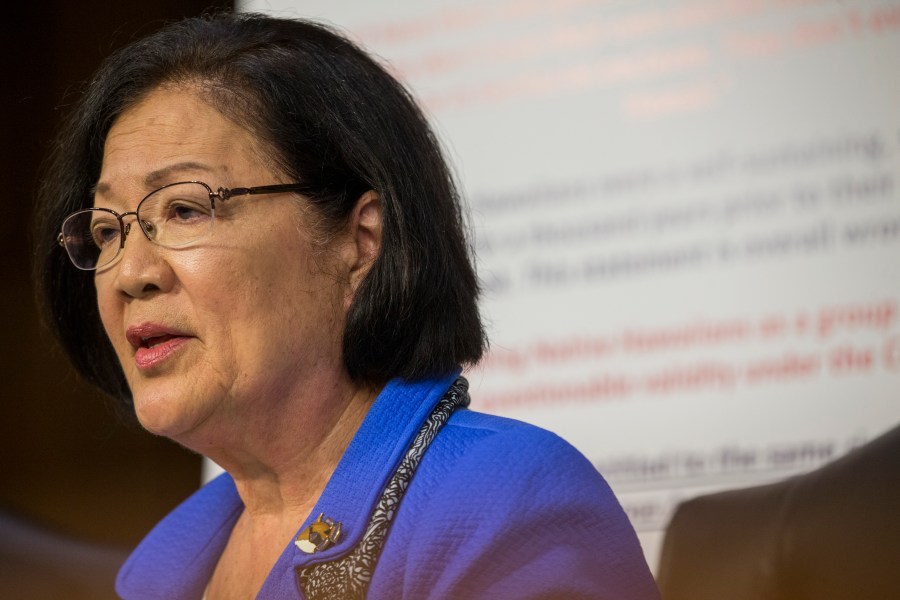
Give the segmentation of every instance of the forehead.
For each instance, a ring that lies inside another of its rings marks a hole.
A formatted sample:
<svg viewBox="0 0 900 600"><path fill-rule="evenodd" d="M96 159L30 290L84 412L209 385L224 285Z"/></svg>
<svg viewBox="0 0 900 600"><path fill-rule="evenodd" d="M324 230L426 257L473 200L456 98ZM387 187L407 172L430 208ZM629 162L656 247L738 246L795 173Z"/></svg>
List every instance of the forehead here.
<svg viewBox="0 0 900 600"><path fill-rule="evenodd" d="M105 143L100 175L96 187L96 195L107 196L129 195L150 191L171 182L187 179L203 179L215 187L232 185L241 178L241 185L253 185L255 181L272 178L274 174L267 166L255 136L246 128L229 119L203 99L199 90L187 87L155 89L120 115L109 130Z"/></svg>

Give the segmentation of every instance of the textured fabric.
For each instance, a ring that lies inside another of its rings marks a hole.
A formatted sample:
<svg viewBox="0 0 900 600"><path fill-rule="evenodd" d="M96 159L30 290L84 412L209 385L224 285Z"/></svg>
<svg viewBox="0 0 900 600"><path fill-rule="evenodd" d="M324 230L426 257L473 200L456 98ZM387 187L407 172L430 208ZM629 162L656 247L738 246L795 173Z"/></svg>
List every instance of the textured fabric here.
<svg viewBox="0 0 900 600"><path fill-rule="evenodd" d="M346 556L332 562L321 563L300 569L298 573L302 591L309 600L327 600L335 598L358 600L365 598L374 568L382 550L398 507L425 452L455 409L469 404L467 379L459 378L453 384L423 425L381 497L360 543Z"/></svg>
<svg viewBox="0 0 900 600"><path fill-rule="evenodd" d="M632 527L606 483L584 457L556 435L523 423L459 408L450 418L425 454L399 506L367 593L368 599L512 599L589 598L619 600L659 598ZM315 554L303 554L290 540L259 592L258 599L302 599L296 569L342 557L358 545L377 501L422 424L455 379L457 374L422 382L391 381L376 400L306 522L297 531L305 530L320 513L342 524L342 537L334 546ZM226 473L201 489L163 520L137 548L120 572L116 589L125 600L200 599L242 507L232 480Z"/></svg>

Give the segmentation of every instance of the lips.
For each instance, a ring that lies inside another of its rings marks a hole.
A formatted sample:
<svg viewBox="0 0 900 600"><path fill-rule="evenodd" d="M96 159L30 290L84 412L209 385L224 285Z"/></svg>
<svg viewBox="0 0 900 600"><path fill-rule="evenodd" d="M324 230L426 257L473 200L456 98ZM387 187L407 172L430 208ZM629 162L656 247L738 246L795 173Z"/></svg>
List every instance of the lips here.
<svg viewBox="0 0 900 600"><path fill-rule="evenodd" d="M144 323L139 325L128 328L126 332L126 338L135 351L134 358L136 366L141 370L145 371L153 369L175 354L193 337L189 334L164 325L153 323Z"/></svg>

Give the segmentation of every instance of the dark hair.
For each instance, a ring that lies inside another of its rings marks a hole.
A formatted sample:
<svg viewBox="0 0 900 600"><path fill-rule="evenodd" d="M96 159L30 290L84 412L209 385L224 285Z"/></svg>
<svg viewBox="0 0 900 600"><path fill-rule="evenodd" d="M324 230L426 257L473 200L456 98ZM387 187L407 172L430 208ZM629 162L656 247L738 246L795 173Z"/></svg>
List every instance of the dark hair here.
<svg viewBox="0 0 900 600"><path fill-rule="evenodd" d="M320 24L251 14L218 14L176 22L114 54L104 62L62 129L46 164L35 218L35 273L40 297L51 326L80 374L107 393L128 402L132 398L120 365L100 322L92 274L74 269L55 239L65 215L92 204L91 189L99 177L106 135L118 115L160 85L199 84L207 98L224 116L249 125L282 174L311 186L308 198L327 229L335 230L344 224L360 195L371 188L382 198L382 249L352 301L343 335L343 359L350 376L359 382L382 383L393 377L416 379L450 372L458 365L479 361L487 344L477 307L478 283L468 245L457 192L437 142L419 108L404 88L367 54L340 35Z"/></svg>

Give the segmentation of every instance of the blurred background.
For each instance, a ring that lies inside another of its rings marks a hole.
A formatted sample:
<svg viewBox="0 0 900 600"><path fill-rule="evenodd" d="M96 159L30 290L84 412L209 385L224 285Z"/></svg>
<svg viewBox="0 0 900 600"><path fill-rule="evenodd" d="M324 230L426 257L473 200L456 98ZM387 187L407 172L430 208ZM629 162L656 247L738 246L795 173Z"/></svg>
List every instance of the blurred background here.
<svg viewBox="0 0 900 600"><path fill-rule="evenodd" d="M151 436L121 418L109 401L78 379L39 320L30 280L29 223L41 162L62 117L102 59L115 49L160 27L165 22L200 13L211 7L230 7L230 2L156 0L148 3L18 2L5 7L3 22L3 105L2 182L6 216L0 220L2 251L2 310L5 340L0 347L3 388L0 405L0 576L8 597L35 597L22 588L8 587L12 568L23 568L26 539L39 540L42 533L60 535L50 546L61 548L74 539L115 549L132 548L160 518L198 486L202 460L168 441ZM21 560L13 560L10 547L17 544ZM60 597L81 597L75 588ZM47 570L36 577L53 578Z"/></svg>
<svg viewBox="0 0 900 600"><path fill-rule="evenodd" d="M584 452L610 481L641 537L651 567L655 567L666 525L676 504L697 494L777 480L827 463L900 422L900 189L900 2L893 0L529 0L380 2L305 0L240 2L236 8L330 22L377 55L419 98L448 152L471 212L492 352L483 365L471 371L473 408L526 420L558 432ZM4 25L4 181L8 214L2 223L4 289L3 400L0 407L0 508L12 516L81 539L126 549L199 484L201 459L122 422L103 398L79 381L37 321L28 274L27 220L40 162L61 116L103 56L165 22L229 3L167 1L97 7L60 2L15 7Z"/></svg>

